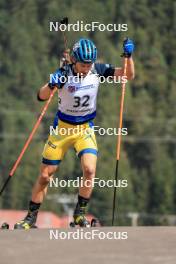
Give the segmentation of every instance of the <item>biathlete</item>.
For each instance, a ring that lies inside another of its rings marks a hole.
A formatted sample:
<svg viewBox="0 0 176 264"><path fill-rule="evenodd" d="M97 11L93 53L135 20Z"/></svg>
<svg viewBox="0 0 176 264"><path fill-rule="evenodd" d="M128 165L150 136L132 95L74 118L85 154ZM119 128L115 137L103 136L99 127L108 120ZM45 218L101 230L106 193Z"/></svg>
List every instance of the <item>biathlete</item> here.
<svg viewBox="0 0 176 264"><path fill-rule="evenodd" d="M89 222L86 218L86 208L90 199L92 191L92 186L84 184L87 180L92 181L95 176L96 171L97 155L98 151L95 134L92 128L94 119L96 115L96 105L98 89L100 81L100 76L106 78L110 76L113 78L123 77L124 67L118 68L108 64L100 63L96 63L97 57L97 49L94 43L88 39L83 38L74 44L71 54L71 63L60 68L53 74L48 83L41 87L38 93L38 100L43 101L48 99L52 91L56 86L58 89L58 110L54 122L54 127L58 127L58 131L68 130L77 128L82 133L75 133L52 135L49 136L44 148L42 156L42 162L39 176L32 190L32 195L27 215L24 219L15 224L14 228L19 229L29 229L35 226L39 209L47 192L48 183L58 168L67 151L70 147L74 148L80 160L83 176L83 183L79 188L78 200L74 211L73 218L75 224L83 227L88 226ZM127 64L126 75L128 81L134 78L134 65L132 55L134 49L134 45L133 41L127 38L123 43L123 57L127 58ZM88 128L92 132L89 134L82 132ZM66 77L64 83L61 79L61 77ZM68 77L70 77L68 82Z"/></svg>

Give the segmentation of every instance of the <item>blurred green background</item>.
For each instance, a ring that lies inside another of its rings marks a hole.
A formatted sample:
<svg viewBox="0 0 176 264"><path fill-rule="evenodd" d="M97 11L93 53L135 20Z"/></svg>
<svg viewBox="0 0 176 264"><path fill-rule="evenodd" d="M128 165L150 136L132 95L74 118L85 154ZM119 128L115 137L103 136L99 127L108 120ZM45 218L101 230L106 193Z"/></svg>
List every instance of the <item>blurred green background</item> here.
<svg viewBox="0 0 176 264"><path fill-rule="evenodd" d="M43 104L37 101L36 96L38 89L48 81L49 74L57 69L64 49L63 37L61 32L49 31L49 21L58 21L65 16L69 16L69 23L75 23L78 19L86 24L96 20L101 23L128 24L128 32L72 32L66 32L70 49L75 41L81 37L89 37L94 41L98 49L98 59L106 63L111 63L117 66L122 66L121 56L123 39L127 36L134 40L136 47L134 58L136 70L136 78L127 84L125 99L124 120L124 127L128 127L128 136L123 136L119 169L119 179L128 179L128 188L118 188L117 195L118 219L115 224L126 225L132 224L128 213L139 213L139 225L155 225L170 224L167 218L162 216L176 214L176 179L175 175L176 161L176 140L175 136L176 124L176 92L175 88L176 74L176 3L170 0L166 1L136 0L115 0L103 1L93 0L87 1L35 0L14 0L8 1L0 0L0 142L0 185L4 181L18 156L26 139L35 123ZM49 132L49 127L52 123L57 107L57 100L56 95L43 121L14 176L0 201L1 208L22 209L27 209L32 187L38 175L41 158L41 153ZM98 100L98 113L95 124L105 128L118 126L121 89L120 84L100 84ZM96 136L100 150L96 177L104 179L114 179L116 159L116 136ZM113 189L95 187L88 211L102 220L103 224L107 225L111 224ZM81 175L79 160L75 155L74 151L69 150L56 175L60 179L75 179ZM42 206L42 210L50 210L60 215L64 214L63 206L52 200L46 199ZM49 188L49 194L76 194L78 190L74 188Z"/></svg>

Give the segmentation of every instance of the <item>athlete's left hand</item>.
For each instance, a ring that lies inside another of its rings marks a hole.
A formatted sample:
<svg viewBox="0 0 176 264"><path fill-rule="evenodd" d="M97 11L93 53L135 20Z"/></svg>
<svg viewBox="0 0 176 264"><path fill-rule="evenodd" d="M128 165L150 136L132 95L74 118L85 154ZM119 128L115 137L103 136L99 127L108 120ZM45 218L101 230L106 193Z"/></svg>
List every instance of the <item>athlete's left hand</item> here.
<svg viewBox="0 0 176 264"><path fill-rule="evenodd" d="M135 46L132 40L128 38L126 38L123 43L123 51L124 51L122 55L123 57L130 58L132 54L134 51Z"/></svg>

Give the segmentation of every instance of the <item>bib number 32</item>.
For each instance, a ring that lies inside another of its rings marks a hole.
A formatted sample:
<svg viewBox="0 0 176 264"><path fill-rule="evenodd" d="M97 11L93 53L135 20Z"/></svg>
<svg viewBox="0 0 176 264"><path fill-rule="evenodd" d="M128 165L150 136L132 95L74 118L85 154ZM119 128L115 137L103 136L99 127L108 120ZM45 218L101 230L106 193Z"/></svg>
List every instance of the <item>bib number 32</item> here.
<svg viewBox="0 0 176 264"><path fill-rule="evenodd" d="M88 107L89 106L89 102L90 96L88 95L86 95L82 97L75 96L74 99L74 103L73 107L81 107L79 106L84 107Z"/></svg>

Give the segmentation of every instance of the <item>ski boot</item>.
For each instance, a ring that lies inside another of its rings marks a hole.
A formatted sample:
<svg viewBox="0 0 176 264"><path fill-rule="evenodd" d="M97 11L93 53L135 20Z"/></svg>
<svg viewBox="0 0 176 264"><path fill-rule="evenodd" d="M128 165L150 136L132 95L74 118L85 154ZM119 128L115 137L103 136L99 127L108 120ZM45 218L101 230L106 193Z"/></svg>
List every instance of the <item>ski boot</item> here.
<svg viewBox="0 0 176 264"><path fill-rule="evenodd" d="M74 222L71 222L70 225L71 227L75 227L77 225L81 227L90 227L91 226L90 222L86 219L86 217L82 215L79 215L75 216L74 214Z"/></svg>
<svg viewBox="0 0 176 264"><path fill-rule="evenodd" d="M78 207L80 208L76 208L73 216L74 221L70 223L70 227L75 227L77 225L81 227L89 227L91 226L90 222L86 219L85 214L85 207Z"/></svg>
<svg viewBox="0 0 176 264"><path fill-rule="evenodd" d="M25 218L14 225L14 229L23 229L27 230L33 228L37 228L37 226L35 225L37 218L38 211L30 212L30 210Z"/></svg>

